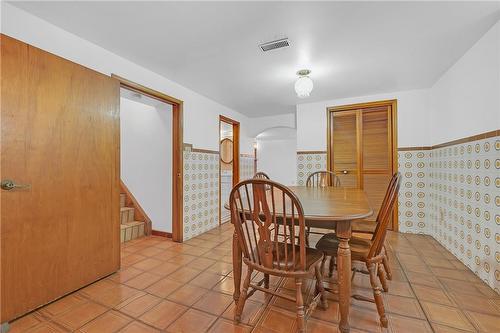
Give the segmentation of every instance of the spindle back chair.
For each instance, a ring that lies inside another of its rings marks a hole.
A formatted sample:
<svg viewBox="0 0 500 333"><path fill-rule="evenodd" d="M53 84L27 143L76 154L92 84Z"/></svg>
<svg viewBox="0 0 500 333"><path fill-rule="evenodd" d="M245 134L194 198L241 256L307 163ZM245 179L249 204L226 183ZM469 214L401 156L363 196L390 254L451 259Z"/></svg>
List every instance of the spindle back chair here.
<svg viewBox="0 0 500 333"><path fill-rule="evenodd" d="M311 173L308 177L306 181L306 187L325 187L329 186L340 187L341 185L339 177L336 176L334 172L328 171L318 171ZM324 235L324 232L317 232L311 231L311 227L306 227L306 245L308 246L310 245L309 238L311 234Z"/></svg>
<svg viewBox="0 0 500 333"><path fill-rule="evenodd" d="M377 216L377 224L373 235L371 240L372 244L370 251L368 255L368 259L373 258L380 256L384 247L385 243L385 239L387 234L388 224L390 223L395 204L396 204L399 191L401 183L401 175L398 171L392 178L390 182L380 210Z"/></svg>
<svg viewBox="0 0 500 333"><path fill-rule="evenodd" d="M308 177L306 181L306 186L317 187L322 187L331 186L340 187L340 181L339 177L336 176L334 172L328 171L318 171L311 173Z"/></svg>
<svg viewBox="0 0 500 333"><path fill-rule="evenodd" d="M380 280L385 290L386 279L384 267L387 265L387 254L385 250L385 240L387 233L387 228L391 218L397 199L401 182L401 173L394 174L390 182L380 210L377 216L377 225L371 240L360 238L351 238L350 242L351 246L351 255L353 261L358 261L366 263L367 272L353 267L353 279L355 273L358 272L369 274L371 287L372 286L374 298L372 299L362 295L352 295L355 299L364 301L375 302L382 326L387 327L388 323L381 293L381 288L378 282ZM327 234L320 239L316 246L317 248L333 258L337 256L339 242L334 234Z"/></svg>
<svg viewBox="0 0 500 333"><path fill-rule="evenodd" d="M264 172L258 172L252 177L255 179L268 179L269 181L270 177Z"/></svg>
<svg viewBox="0 0 500 333"><path fill-rule="evenodd" d="M305 238L305 222L303 208L297 196L285 186L270 180L255 178L240 182L232 189L229 200L232 219L240 248L243 254L243 261L247 266L247 273L236 309L235 320L239 322L246 299L258 290L295 302L297 307L297 324L299 332L305 332L305 320L320 301L323 306L327 306L320 269L323 253L315 249L307 248ZM296 288L296 297L292 298L288 295L280 294L273 290L269 289L269 275L291 278L295 278ZM315 277L317 293L310 304L305 307L302 294L302 280L308 277ZM251 275L254 270L264 273L264 279L255 284L251 282Z"/></svg>

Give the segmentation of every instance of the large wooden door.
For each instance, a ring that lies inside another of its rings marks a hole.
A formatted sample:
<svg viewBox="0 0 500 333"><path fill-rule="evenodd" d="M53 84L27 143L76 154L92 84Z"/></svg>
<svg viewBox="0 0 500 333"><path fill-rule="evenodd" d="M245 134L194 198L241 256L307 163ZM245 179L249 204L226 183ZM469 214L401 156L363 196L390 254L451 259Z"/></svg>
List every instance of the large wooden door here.
<svg viewBox="0 0 500 333"><path fill-rule="evenodd" d="M329 124L328 131L329 170L333 171L339 176L342 186L359 188L364 189L374 213L367 221L375 221L389 182L393 174L397 169L396 136L395 130L396 108L396 101L377 102L329 108L328 113ZM397 229L397 217L395 213L392 228Z"/></svg>
<svg viewBox="0 0 500 333"><path fill-rule="evenodd" d="M120 267L119 213L119 85L116 80L1 34L1 122L1 180L11 180L18 185L28 185L28 188L1 189L1 322L5 322L114 272Z"/></svg>

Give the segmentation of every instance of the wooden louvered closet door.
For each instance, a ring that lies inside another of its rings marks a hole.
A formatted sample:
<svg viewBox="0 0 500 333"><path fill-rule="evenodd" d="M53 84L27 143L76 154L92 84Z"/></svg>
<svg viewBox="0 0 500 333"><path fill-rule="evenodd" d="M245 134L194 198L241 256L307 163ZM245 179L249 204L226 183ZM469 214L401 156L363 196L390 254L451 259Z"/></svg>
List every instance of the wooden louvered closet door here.
<svg viewBox="0 0 500 333"><path fill-rule="evenodd" d="M392 174L397 171L396 135L395 130L396 110L396 101L378 102L328 108L328 163L329 169L335 172L340 178L341 186L361 188L366 192L371 206L374 211L373 216L365 220L375 221ZM392 229L397 229L397 213L394 214Z"/></svg>

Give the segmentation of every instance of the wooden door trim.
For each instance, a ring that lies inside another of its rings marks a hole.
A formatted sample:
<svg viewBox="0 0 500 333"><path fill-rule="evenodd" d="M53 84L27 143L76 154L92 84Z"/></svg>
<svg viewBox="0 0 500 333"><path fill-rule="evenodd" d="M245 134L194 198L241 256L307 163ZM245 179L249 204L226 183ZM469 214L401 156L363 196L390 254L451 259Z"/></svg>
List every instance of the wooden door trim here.
<svg viewBox="0 0 500 333"><path fill-rule="evenodd" d="M119 82L121 87L143 94L172 106L172 191L172 240L178 242L183 242L183 101L163 93L144 86L114 74L110 75Z"/></svg>
<svg viewBox="0 0 500 333"><path fill-rule="evenodd" d="M223 115L219 115L219 177L219 225L223 224L222 223L221 208L221 178L220 155L220 148L221 136L220 138L221 123L224 122L233 125L233 171L232 182L234 187L239 181L239 173L240 145L240 122L230 118Z"/></svg>
<svg viewBox="0 0 500 333"><path fill-rule="evenodd" d="M233 125L233 186L239 182L239 172L240 142L240 122L237 121L223 115L219 115L219 142L220 140L220 123L225 122Z"/></svg>
<svg viewBox="0 0 500 333"><path fill-rule="evenodd" d="M326 108L327 130L327 170L332 172L333 157L331 153L333 145L333 138L331 134L332 125L331 122L334 112L351 112L364 109L385 106L390 107L391 117L388 118L390 122L390 126L392 133L392 174L398 171L397 137L397 99L389 99L391 100L386 100L367 102L344 105L328 107ZM398 210L398 204L396 200L393 216L393 225L394 231L399 231ZM359 177L361 176L360 166L358 163ZM361 144L358 137L358 145ZM378 109L373 111L379 111ZM364 112L370 112L369 110Z"/></svg>
<svg viewBox="0 0 500 333"><path fill-rule="evenodd" d="M397 134L398 134L397 127L397 100L392 100L394 101L391 105L391 113L392 117L390 118L392 127L392 161L393 173L398 172L398 159ZM395 200L393 215L393 227L394 231L399 231L399 210L398 212L399 206L398 199Z"/></svg>
<svg viewBox="0 0 500 333"><path fill-rule="evenodd" d="M362 109L371 108L382 106L389 106L393 107L397 106L397 99L394 99L390 100L386 100L367 102L359 103L344 105L337 106L327 107L327 112L336 112ZM377 110L375 111L379 111L381 110Z"/></svg>
<svg viewBox="0 0 500 333"><path fill-rule="evenodd" d="M358 185L362 190L364 187L364 180L363 176L362 171L364 171L362 167L363 165L363 156L362 152L363 148L363 135L362 137L363 129L363 114L360 112L356 111L355 114L356 123L356 127L357 133L356 132L357 148L357 169Z"/></svg>

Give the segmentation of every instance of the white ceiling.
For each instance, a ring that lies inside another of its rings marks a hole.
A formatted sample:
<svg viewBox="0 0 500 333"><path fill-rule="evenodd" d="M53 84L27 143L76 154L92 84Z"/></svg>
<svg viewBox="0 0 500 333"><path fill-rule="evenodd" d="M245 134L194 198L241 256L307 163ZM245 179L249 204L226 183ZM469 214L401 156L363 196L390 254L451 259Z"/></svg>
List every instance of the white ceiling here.
<svg viewBox="0 0 500 333"><path fill-rule="evenodd" d="M265 2L112 2L16 2L12 4L204 95L251 117L294 112L296 104L300 103L417 88L428 88L456 61L497 21L500 15L500 2ZM315 87L310 97L303 100L296 98L294 91L295 72L302 68L311 68ZM291 40L291 47L262 53L257 44L286 36Z"/></svg>

